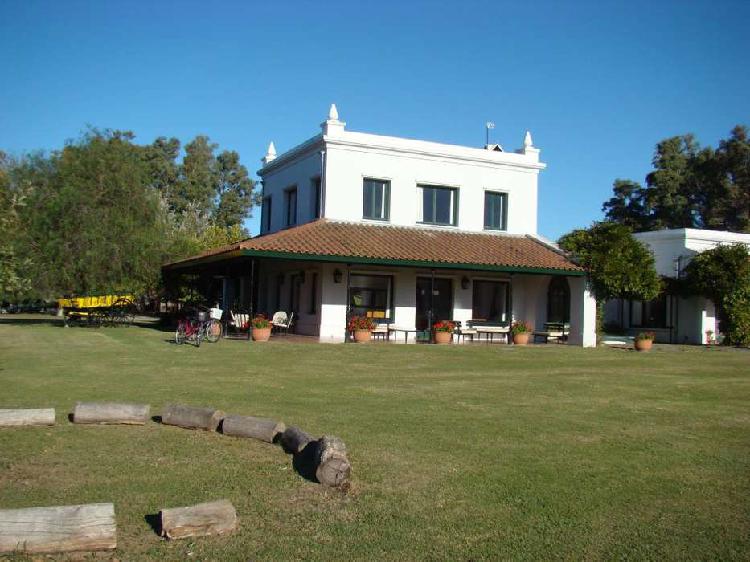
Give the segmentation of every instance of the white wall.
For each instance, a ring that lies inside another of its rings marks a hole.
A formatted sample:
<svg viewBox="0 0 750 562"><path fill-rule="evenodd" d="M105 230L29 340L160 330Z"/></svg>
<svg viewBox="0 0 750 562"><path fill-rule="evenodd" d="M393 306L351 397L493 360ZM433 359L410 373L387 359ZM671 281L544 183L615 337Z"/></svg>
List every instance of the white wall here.
<svg viewBox="0 0 750 562"><path fill-rule="evenodd" d="M403 226L418 225L419 198L417 184L426 184L458 188L458 223L456 227L438 227L475 231L484 231L484 194L486 190L508 193L507 231L511 233L537 233L537 185L539 171L546 167L539 160L539 150L529 145L516 152L497 152L482 148L466 147L346 131L342 122L330 120L323 124L324 135L313 138L272 160L258 172L264 180L264 195L272 197L272 215L270 233L286 227L285 218L284 190L296 184L298 191L298 225L313 219L311 179L321 174L321 151L325 151L323 215L328 219L363 222L363 178L372 178L391 181L390 223Z"/></svg>
<svg viewBox="0 0 750 562"><path fill-rule="evenodd" d="M458 229L472 231L484 231L484 190L508 193L508 214L507 231L511 233L537 233L537 190L538 170L490 167L459 160L375 151L369 151L347 146L328 146L327 151L325 218L352 221L363 221L363 178L372 178L390 181L391 187L390 223L402 226L417 226L420 201L417 185L424 184L458 188Z"/></svg>
<svg viewBox="0 0 750 562"><path fill-rule="evenodd" d="M587 281L585 277L568 277L570 289L571 303L571 311L569 343L573 345L579 345L585 347L592 347L596 346L596 301L587 286Z"/></svg>

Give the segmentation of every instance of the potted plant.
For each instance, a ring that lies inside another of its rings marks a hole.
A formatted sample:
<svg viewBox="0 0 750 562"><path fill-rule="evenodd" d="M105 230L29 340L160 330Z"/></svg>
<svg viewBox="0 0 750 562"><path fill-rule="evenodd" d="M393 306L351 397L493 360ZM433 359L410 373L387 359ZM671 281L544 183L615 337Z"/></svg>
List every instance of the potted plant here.
<svg viewBox="0 0 750 562"><path fill-rule="evenodd" d="M252 339L255 341L259 341L264 342L270 340L271 331L272 327L271 322L264 314L258 314L251 320L252 332Z"/></svg>
<svg viewBox="0 0 750 562"><path fill-rule="evenodd" d="M348 330L354 334L354 342L361 343L369 342L371 338L371 333L375 326L375 322L371 318L364 316L354 316L350 318L348 325Z"/></svg>
<svg viewBox="0 0 750 562"><path fill-rule="evenodd" d="M455 326L456 325L452 321L446 320L436 322L433 326L434 343L439 344L451 344Z"/></svg>
<svg viewBox="0 0 750 562"><path fill-rule="evenodd" d="M510 333L513 339L513 343L516 345L527 345L533 328L525 321L517 321L512 323L510 330Z"/></svg>
<svg viewBox="0 0 750 562"><path fill-rule="evenodd" d="M655 332L641 332L635 337L634 344L635 349L639 351L649 351L652 347L655 336Z"/></svg>
<svg viewBox="0 0 750 562"><path fill-rule="evenodd" d="M706 336L706 345L711 345L715 343L713 330L706 330L705 334Z"/></svg>

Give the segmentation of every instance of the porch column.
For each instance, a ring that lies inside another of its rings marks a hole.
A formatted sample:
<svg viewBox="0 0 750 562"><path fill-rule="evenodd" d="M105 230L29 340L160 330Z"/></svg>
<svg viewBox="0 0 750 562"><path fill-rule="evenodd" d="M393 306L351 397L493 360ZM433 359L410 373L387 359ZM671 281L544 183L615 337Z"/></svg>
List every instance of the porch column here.
<svg viewBox="0 0 750 562"><path fill-rule="evenodd" d="M568 339L569 344L587 347L596 347L596 301L588 288L586 278L582 276L578 277L568 277L570 289L570 331Z"/></svg>

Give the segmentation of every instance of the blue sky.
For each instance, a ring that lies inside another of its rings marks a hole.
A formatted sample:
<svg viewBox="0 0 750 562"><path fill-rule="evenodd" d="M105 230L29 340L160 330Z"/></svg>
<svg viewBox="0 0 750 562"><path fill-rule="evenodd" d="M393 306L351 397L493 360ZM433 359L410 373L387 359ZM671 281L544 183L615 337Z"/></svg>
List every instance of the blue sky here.
<svg viewBox="0 0 750 562"><path fill-rule="evenodd" d="M138 142L149 143L158 135L175 136L186 142L197 134L207 134L223 148L235 149L254 173L270 139L280 152L317 133L330 103L335 102L348 129L477 146L484 142L484 122L495 121L493 140L510 149L521 147L524 131L529 128L548 168L540 177L539 231L551 238L600 218L601 203L610 196L612 181L620 176L641 180L648 171L655 143L668 136L692 131L702 143L714 145L738 123L750 124L750 70L748 66L750 2L611 2L229 2L54 2L0 0L0 149L16 154L35 149L55 149L90 125L135 131ZM257 233L257 216L248 225Z"/></svg>

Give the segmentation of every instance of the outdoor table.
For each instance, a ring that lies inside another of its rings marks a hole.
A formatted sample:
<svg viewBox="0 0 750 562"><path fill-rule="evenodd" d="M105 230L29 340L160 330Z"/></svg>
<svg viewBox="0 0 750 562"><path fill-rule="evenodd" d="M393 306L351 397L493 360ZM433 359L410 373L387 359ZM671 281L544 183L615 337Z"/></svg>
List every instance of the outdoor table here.
<svg viewBox="0 0 750 562"><path fill-rule="evenodd" d="M474 326L473 329L475 329L479 335L485 334L485 338L488 344L494 342L494 334L500 334L504 335L506 339L506 343L510 343L510 336L509 338L510 329L507 327L493 326Z"/></svg>
<svg viewBox="0 0 750 562"><path fill-rule="evenodd" d="M421 330L414 328L408 328L393 326L389 326L387 339L390 340L390 332L404 332L405 343L409 342L408 341L408 333L414 333L416 342L416 334L426 331L425 330Z"/></svg>

